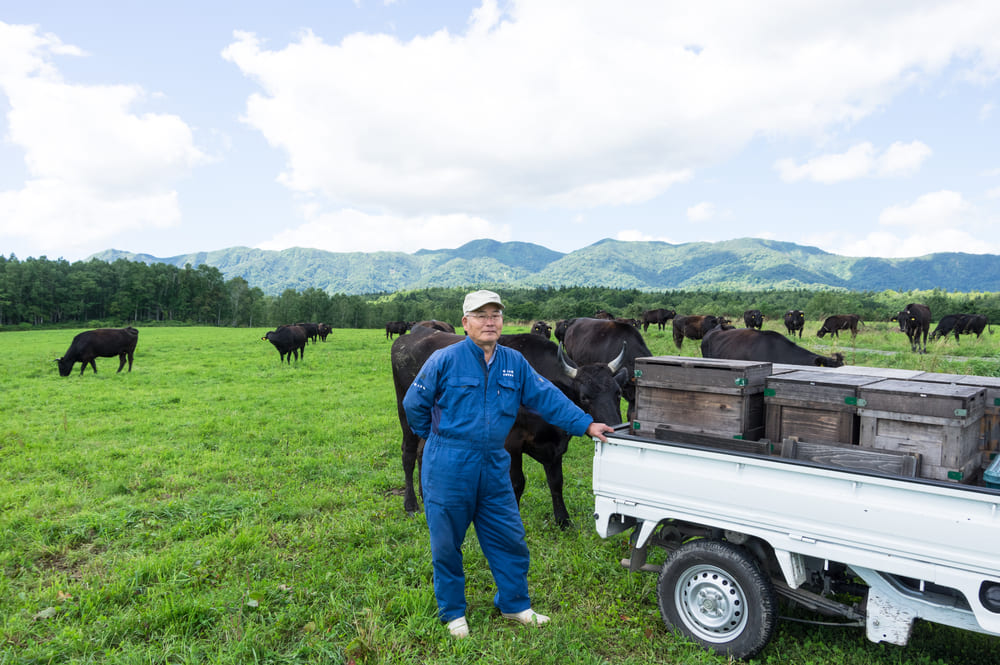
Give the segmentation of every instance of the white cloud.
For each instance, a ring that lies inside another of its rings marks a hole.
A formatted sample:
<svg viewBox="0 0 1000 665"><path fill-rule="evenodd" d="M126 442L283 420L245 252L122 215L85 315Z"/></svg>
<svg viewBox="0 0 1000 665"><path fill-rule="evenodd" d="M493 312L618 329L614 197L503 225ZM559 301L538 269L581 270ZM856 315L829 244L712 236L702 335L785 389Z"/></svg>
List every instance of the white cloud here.
<svg viewBox="0 0 1000 665"><path fill-rule="evenodd" d="M990 199L995 199L1000 198L1000 186L989 189L986 193L986 197Z"/></svg>
<svg viewBox="0 0 1000 665"><path fill-rule="evenodd" d="M889 206L879 215L878 224L882 227L861 237L846 240L840 235L815 238L836 253L849 256L911 257L941 252L1000 253L1000 246L986 230L995 226L959 193L951 191L939 191L920 196L912 204Z"/></svg>
<svg viewBox="0 0 1000 665"><path fill-rule="evenodd" d="M811 159L799 166L789 158L778 160L775 165L782 179L787 182L807 180L828 184L857 179L874 175L886 177L906 175L915 172L931 154L931 149L919 140L910 143L894 142L882 154L877 154L873 145L868 141L853 146L844 153L824 155Z"/></svg>
<svg viewBox="0 0 1000 665"><path fill-rule="evenodd" d="M123 230L174 225L181 219L174 184L206 159L194 145L191 131L179 117L135 110L144 103L144 93L139 87L123 85L81 85L64 82L52 62L53 54L80 56L83 51L63 44L52 35L39 35L34 27L0 25L0 87L9 102L7 141L23 153L28 178L20 189L0 192L0 234L23 238L41 247L49 246L106 248L108 240Z"/></svg>
<svg viewBox="0 0 1000 665"><path fill-rule="evenodd" d="M253 34L239 33L222 54L260 87L247 103L245 121L288 157L280 179L289 189L325 197L331 206L349 206L407 216L456 212L487 214L515 206L552 205L586 207L652 200L699 169L727 158L758 136L813 137L855 122L880 109L902 90L941 73L958 58L1000 59L995 27L1000 23L1000 2L872 5L858 0L827 7L785 0L763 13L754 5L736 1L701 4L697 10L659 1L619 3L580 0L570 9L555 0L484 2L471 15L464 35L442 31L405 41L383 34L354 34L332 45L311 32L283 48L268 48ZM930 153L925 145L915 142L895 145L879 155L871 144L860 144L841 154L818 158L803 165L782 163L787 177L833 182L870 175L892 175L912 171Z"/></svg>
<svg viewBox="0 0 1000 665"><path fill-rule="evenodd" d="M879 224L887 226L903 226L909 228L919 228L923 230L939 229L943 227L953 227L970 222L974 212L973 207L960 193L946 190L922 195L913 204L890 206L879 215Z"/></svg>
<svg viewBox="0 0 1000 665"><path fill-rule="evenodd" d="M261 249L278 250L293 247L307 247L336 252L400 251L410 253L425 248L457 247L472 240L484 238L506 241L511 239L509 227L494 224L484 219L461 214L423 216L411 218L402 218L390 215L374 215L351 209L341 210L334 213L322 213L310 208L303 211L308 221L298 227L282 231L269 240L257 246Z"/></svg>
<svg viewBox="0 0 1000 665"><path fill-rule="evenodd" d="M998 253L999 246L978 235L974 235L964 231L944 228L907 236L883 231L876 231L854 241L844 244L833 252L848 256L872 256L888 258L897 258L916 257L934 253L949 252L960 252L976 254L989 253Z"/></svg>
<svg viewBox="0 0 1000 665"><path fill-rule="evenodd" d="M876 174L880 176L897 176L908 175L916 172L923 163L932 153L931 149L925 144L919 141L914 141L907 144L895 142L878 158L874 168Z"/></svg>
<svg viewBox="0 0 1000 665"><path fill-rule="evenodd" d="M697 222L701 222L709 220L714 216L716 212L714 204L707 202L702 202L688 208L686 212L687 217L690 221Z"/></svg>
<svg viewBox="0 0 1000 665"><path fill-rule="evenodd" d="M781 159L775 165L782 179L787 182L794 182L806 179L828 184L860 178L870 173L874 160L874 147L868 142L851 147L846 153L825 155L814 158L801 165L796 165L792 159Z"/></svg>

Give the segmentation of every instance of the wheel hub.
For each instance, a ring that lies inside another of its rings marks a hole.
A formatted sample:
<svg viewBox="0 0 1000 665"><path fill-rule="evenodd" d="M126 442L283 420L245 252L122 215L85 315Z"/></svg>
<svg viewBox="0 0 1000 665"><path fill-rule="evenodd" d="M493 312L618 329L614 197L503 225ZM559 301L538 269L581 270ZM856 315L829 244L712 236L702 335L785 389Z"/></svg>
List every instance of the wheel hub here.
<svg viewBox="0 0 1000 665"><path fill-rule="evenodd" d="M685 622L691 630L707 641L725 641L740 633L746 626L747 616L744 593L730 576L715 566L702 565L693 567L687 571L683 577L683 583L677 586L677 605Z"/></svg>

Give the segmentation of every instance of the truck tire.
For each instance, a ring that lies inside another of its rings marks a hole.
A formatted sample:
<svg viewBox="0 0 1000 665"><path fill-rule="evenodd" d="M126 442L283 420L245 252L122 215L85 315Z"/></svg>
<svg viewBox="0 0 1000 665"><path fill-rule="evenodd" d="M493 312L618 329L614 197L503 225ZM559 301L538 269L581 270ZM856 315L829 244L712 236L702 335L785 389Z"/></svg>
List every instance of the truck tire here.
<svg viewBox="0 0 1000 665"><path fill-rule="evenodd" d="M743 549L725 541L700 539L683 544L667 558L659 574L657 592L661 615L668 628L679 631L704 648L737 659L751 658L759 653L769 642L777 622L777 601L771 581L761 570L757 560Z"/></svg>

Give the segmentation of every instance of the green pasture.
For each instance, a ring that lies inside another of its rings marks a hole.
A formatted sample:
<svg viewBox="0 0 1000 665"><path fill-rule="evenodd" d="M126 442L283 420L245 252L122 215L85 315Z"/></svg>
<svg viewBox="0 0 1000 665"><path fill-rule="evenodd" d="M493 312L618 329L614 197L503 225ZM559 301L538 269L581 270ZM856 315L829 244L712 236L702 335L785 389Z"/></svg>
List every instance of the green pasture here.
<svg viewBox="0 0 1000 665"><path fill-rule="evenodd" d="M471 638L456 643L436 620L426 523L403 512L400 438L384 331L335 329L326 342L309 344L303 360L281 365L275 348L260 339L265 329L138 327L140 334L133 372L116 374L117 359L98 359L98 372L61 378L53 360L64 353L77 330L5 332L0 342L0 663L531 663L726 663L669 633L658 616L654 574L630 574L618 563L628 552L627 536L601 540L592 526L591 441L575 438L565 461L565 495L575 526L561 531L554 522L541 467L529 460L522 509L533 559L530 579L535 607L554 621L539 630L505 623L492 607L493 584L471 531L466 550ZM996 663L1000 639L919 623L907 648L869 643L861 629L819 626L784 620L758 664L889 664ZM842 351L852 364L996 375L1000 369L1000 334L934 343L927 355L914 355L894 324L868 323L857 338L816 339L817 321L808 323L801 343L820 352ZM645 339L655 355L677 354L669 331L649 330ZM700 356L698 342L685 341L680 354ZM814 618L789 608L784 613L797 619ZM524 332L527 326L508 324L506 332Z"/></svg>

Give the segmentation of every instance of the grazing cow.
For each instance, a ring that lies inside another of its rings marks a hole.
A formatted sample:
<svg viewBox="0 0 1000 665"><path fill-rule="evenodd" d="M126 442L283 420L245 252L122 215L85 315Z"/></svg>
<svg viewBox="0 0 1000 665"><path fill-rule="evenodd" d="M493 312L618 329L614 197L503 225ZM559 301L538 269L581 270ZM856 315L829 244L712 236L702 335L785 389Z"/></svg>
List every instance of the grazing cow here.
<svg viewBox="0 0 1000 665"><path fill-rule="evenodd" d="M531 333L544 337L546 339L551 339L552 326L543 321L536 321L531 328Z"/></svg>
<svg viewBox="0 0 1000 665"><path fill-rule="evenodd" d="M647 310L643 312L642 322L643 332L647 331L650 324L656 324L659 330L664 330L666 323L676 316L676 312L670 309L661 308L657 309Z"/></svg>
<svg viewBox="0 0 1000 665"><path fill-rule="evenodd" d="M743 314L743 319L746 327L749 328L762 329L763 321L763 313L758 309L751 309L745 311Z"/></svg>
<svg viewBox="0 0 1000 665"><path fill-rule="evenodd" d="M704 334L717 326L724 325L728 325L728 320L711 315L693 315L689 316L678 316L673 319L673 340L677 348L681 349L685 337L694 340L699 340L703 338Z"/></svg>
<svg viewBox="0 0 1000 665"><path fill-rule="evenodd" d="M835 315L827 317L822 326L817 333L817 336L821 338L826 334L831 334L836 337L839 337L839 330L850 330L853 339L856 337L858 324L864 325L859 315L853 314Z"/></svg>
<svg viewBox="0 0 1000 665"><path fill-rule="evenodd" d="M616 425L621 422L619 403L622 388L628 379L621 355L610 363L598 363L578 366L565 357L560 346L535 334L502 335L498 343L520 351L536 371L551 381L573 401L599 422ZM562 458L572 437L562 429L548 424L533 412L521 408L504 445L511 455L510 475L516 498L520 501L525 485L521 456L525 453L543 465L550 491L555 521L562 527L569 525L569 515L562 497L563 476ZM392 345L391 362L398 414L402 432L402 456L405 484L404 509L411 514L419 510L412 476L422 451L422 440L409 428L402 402L408 388L432 352L465 339L462 335L428 330L419 332L414 328L413 334L398 338Z"/></svg>
<svg viewBox="0 0 1000 665"><path fill-rule="evenodd" d="M989 324L988 319L985 315L979 314L967 314L964 323L962 334L976 334L977 338L980 337L984 329L988 329L989 333L992 334L992 330Z"/></svg>
<svg viewBox="0 0 1000 665"><path fill-rule="evenodd" d="M616 317L612 314L604 309L600 309L594 314L593 318L597 319L610 320L614 320Z"/></svg>
<svg viewBox="0 0 1000 665"><path fill-rule="evenodd" d="M799 346L777 331L762 331L751 328L735 329L737 328L724 329L720 327L711 331L704 336L701 345L702 357L754 361L812 366L839 367L845 363L843 353L836 353L830 357L819 355Z"/></svg>
<svg viewBox="0 0 1000 665"><path fill-rule="evenodd" d="M946 337L950 334L954 334L957 342L961 334L976 334L977 338L981 335L984 329L989 324L986 315L962 313L964 314L950 314L943 317L939 322L934 331L930 334L929 339L933 340L939 337Z"/></svg>
<svg viewBox="0 0 1000 665"><path fill-rule="evenodd" d="M411 332L414 327L426 327L435 330L444 332L455 333L455 327L451 324L443 321L435 320L425 320L411 324Z"/></svg>
<svg viewBox="0 0 1000 665"><path fill-rule="evenodd" d="M387 341L393 339L393 335L404 335L411 327L411 323L404 321L390 321L385 324L386 337Z"/></svg>
<svg viewBox="0 0 1000 665"><path fill-rule="evenodd" d="M784 323L786 327L788 335L793 335L797 331L800 339L801 339L804 326L804 314L802 310L788 310L784 316Z"/></svg>
<svg viewBox="0 0 1000 665"><path fill-rule="evenodd" d="M566 330L564 343L568 354L576 361L582 364L601 363L609 363L625 349L624 363L627 368L629 380L622 391L627 403L628 420L633 420L635 411L635 381L634 374L636 358L649 357L653 355L647 346L640 331L633 326L613 321L585 318L579 318Z"/></svg>
<svg viewBox="0 0 1000 665"><path fill-rule="evenodd" d="M95 373L97 373L95 357L119 357L120 362L117 373L121 372L127 360L129 373L131 372L134 352L138 337L138 330L132 327L123 328L105 328L82 332L74 337L69 348L63 357L56 359L60 375L64 377L69 376L76 362L81 362L81 377L89 363Z"/></svg>
<svg viewBox="0 0 1000 665"><path fill-rule="evenodd" d="M563 343L565 342L565 335L568 328L579 319L574 318L572 319L564 319L557 321L553 333L557 341Z"/></svg>
<svg viewBox="0 0 1000 665"><path fill-rule="evenodd" d="M332 331L332 327L328 324L322 323L318 323L318 334L321 340L325 342L327 337Z"/></svg>
<svg viewBox="0 0 1000 665"><path fill-rule="evenodd" d="M910 303L899 315L900 325L911 342L911 351L916 352L926 353L926 345L930 325L931 315L929 307L919 303ZM923 339L921 350L920 337L922 333Z"/></svg>
<svg viewBox="0 0 1000 665"><path fill-rule="evenodd" d="M632 318L618 317L612 320L632 326L638 329L641 327L641 323L638 319Z"/></svg>
<svg viewBox="0 0 1000 665"><path fill-rule="evenodd" d="M315 344L319 334L319 324L313 323L300 322L293 324L302 328L306 334L307 340L311 340Z"/></svg>
<svg viewBox="0 0 1000 665"><path fill-rule="evenodd" d="M285 361L286 357L289 365L294 354L296 360L303 358L307 342L306 331L299 325L281 325L276 330L267 332L261 339L271 342L280 354L279 363Z"/></svg>

